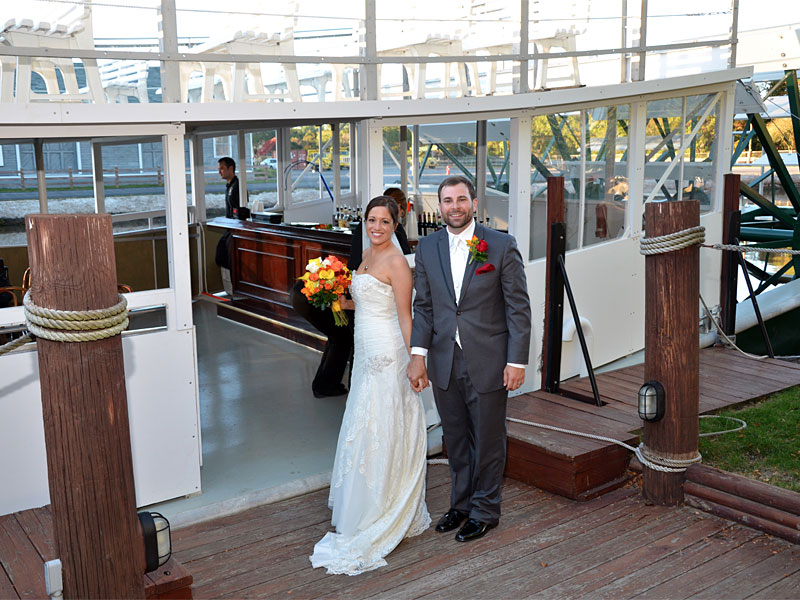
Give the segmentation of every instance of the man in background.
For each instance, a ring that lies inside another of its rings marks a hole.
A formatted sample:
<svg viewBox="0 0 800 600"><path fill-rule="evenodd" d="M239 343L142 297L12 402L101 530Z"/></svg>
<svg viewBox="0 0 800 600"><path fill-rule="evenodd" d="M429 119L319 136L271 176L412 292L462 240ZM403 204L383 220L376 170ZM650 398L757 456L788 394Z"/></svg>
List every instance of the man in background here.
<svg viewBox="0 0 800 600"><path fill-rule="evenodd" d="M226 181L225 200L225 218L235 218L234 209L239 208L239 181L235 173L236 163L232 158L226 156L219 159L218 164L218 171L222 179ZM230 232L226 232L219 241L216 251L216 263L220 268L222 281L224 290L229 296L233 295L231 276L231 257Z"/></svg>
<svg viewBox="0 0 800 600"><path fill-rule="evenodd" d="M218 170L221 178L226 181L225 200L225 214L226 218L234 218L234 209L240 207L239 198L239 183L238 178L235 173L236 165L235 161L230 157L225 157L219 158L218 165Z"/></svg>

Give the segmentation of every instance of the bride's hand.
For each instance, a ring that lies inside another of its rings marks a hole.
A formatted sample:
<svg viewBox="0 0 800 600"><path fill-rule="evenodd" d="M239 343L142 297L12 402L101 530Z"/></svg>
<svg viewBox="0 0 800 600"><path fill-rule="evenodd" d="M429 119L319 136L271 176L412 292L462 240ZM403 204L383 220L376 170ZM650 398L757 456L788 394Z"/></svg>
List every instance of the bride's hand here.
<svg viewBox="0 0 800 600"><path fill-rule="evenodd" d="M347 298L343 295L339 295L338 300L341 307L346 310L355 310L355 304L353 300Z"/></svg>

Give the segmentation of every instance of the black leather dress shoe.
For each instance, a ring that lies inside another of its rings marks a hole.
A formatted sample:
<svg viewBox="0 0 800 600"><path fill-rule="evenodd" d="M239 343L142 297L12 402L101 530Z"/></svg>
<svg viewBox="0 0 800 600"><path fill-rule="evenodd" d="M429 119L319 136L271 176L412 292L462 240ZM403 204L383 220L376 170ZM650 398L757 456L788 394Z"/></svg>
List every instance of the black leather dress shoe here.
<svg viewBox="0 0 800 600"><path fill-rule="evenodd" d="M474 540L484 536L490 528L495 527L495 524L491 524L475 519L470 518L461 528L455 537L456 541L463 542Z"/></svg>
<svg viewBox="0 0 800 600"><path fill-rule="evenodd" d="M468 517L467 513L454 509L450 509L439 520L435 528L436 532L446 532L451 531L459 527L464 520Z"/></svg>

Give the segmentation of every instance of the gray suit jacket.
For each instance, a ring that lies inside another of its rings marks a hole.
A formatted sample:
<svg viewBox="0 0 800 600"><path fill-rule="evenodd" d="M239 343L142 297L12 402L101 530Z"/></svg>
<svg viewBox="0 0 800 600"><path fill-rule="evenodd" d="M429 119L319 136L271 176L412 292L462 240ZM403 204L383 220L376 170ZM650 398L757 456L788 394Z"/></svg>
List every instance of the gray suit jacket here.
<svg viewBox="0 0 800 600"><path fill-rule="evenodd" d="M476 390L482 394L503 388L503 371L507 363L527 364L530 343L531 313L522 259L513 237L477 224L474 235L488 243L487 261L481 264L476 261L467 264L459 300L455 298L450 262L449 240L446 228L419 240L415 260L415 297L411 345L429 349L428 372L430 378L439 388L448 389L452 366L456 326L470 376ZM484 265L492 265L494 270L476 274Z"/></svg>

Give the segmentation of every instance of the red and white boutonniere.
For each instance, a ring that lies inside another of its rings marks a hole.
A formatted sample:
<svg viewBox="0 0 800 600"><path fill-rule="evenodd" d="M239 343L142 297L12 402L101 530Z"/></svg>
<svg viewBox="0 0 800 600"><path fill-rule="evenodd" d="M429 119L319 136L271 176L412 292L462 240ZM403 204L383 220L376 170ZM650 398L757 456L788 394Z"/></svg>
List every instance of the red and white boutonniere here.
<svg viewBox="0 0 800 600"><path fill-rule="evenodd" d="M495 270L494 264L488 263L484 265L475 270L477 275L478 275L490 272Z"/></svg>
<svg viewBox="0 0 800 600"><path fill-rule="evenodd" d="M470 264L474 261L481 262L485 262L487 258L488 243L484 240L477 237L474 234L472 238L467 244L470 254L470 258L467 264Z"/></svg>

